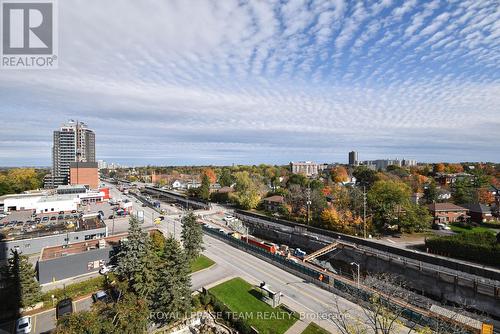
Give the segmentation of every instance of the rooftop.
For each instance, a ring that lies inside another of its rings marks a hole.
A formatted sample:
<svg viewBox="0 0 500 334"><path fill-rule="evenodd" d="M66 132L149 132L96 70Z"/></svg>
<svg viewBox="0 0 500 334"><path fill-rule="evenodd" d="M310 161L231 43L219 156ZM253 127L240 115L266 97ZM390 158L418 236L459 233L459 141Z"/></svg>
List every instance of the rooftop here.
<svg viewBox="0 0 500 334"><path fill-rule="evenodd" d="M279 195L275 195L263 199L263 201L269 202L284 203L284 197Z"/></svg>
<svg viewBox="0 0 500 334"><path fill-rule="evenodd" d="M38 222L33 220L37 218L31 215L31 211L27 212L26 211L14 216L11 214L9 217L9 224L7 221L0 223L0 241L27 239L35 238L64 233L68 233L94 229L103 228L106 226L98 217L78 218L78 214L74 214L68 213L60 215L56 214L48 215L37 215L38 218L46 217L57 217L53 220L39 221ZM18 215L20 218L22 213L25 217L25 221L20 220L16 222L15 221ZM61 215L63 219L58 219Z"/></svg>
<svg viewBox="0 0 500 334"><path fill-rule="evenodd" d="M71 243L66 245L62 245L49 247L45 247L42 251L40 257L40 261L44 261L60 257L73 255L101 248L108 248L113 247L119 244L120 240L126 238L127 232L122 234L116 235L100 239L95 239L81 242L77 243Z"/></svg>
<svg viewBox="0 0 500 334"><path fill-rule="evenodd" d="M430 211L462 211L467 210L466 208L456 205L452 203L433 203L428 206Z"/></svg>

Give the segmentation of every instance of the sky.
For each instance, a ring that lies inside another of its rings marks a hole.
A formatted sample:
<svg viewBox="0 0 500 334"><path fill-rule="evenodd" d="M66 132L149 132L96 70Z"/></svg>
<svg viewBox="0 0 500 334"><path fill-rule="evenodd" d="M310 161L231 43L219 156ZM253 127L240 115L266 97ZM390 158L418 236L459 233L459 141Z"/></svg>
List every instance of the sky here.
<svg viewBox="0 0 500 334"><path fill-rule="evenodd" d="M358 150L360 159L405 158L420 161L500 161L500 4L498 0L406 1L383 0L375 1L323 1L143 0L139 1L61 0L58 4L59 68L55 70L0 70L0 166L51 165L52 132L68 119L84 121L96 132L97 159L131 165L215 165L271 163L284 164L290 161L346 162L349 150Z"/></svg>

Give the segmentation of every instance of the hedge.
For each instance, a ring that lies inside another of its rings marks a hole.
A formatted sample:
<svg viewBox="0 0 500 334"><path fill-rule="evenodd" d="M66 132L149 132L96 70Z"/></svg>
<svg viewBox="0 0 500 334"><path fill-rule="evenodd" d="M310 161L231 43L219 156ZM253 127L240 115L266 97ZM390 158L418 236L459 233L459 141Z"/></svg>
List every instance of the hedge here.
<svg viewBox="0 0 500 334"><path fill-rule="evenodd" d="M489 232L469 232L450 236L434 237L426 239L425 243L430 252L457 258L473 261L484 264L496 266L500 266L500 245L497 241L495 235Z"/></svg>

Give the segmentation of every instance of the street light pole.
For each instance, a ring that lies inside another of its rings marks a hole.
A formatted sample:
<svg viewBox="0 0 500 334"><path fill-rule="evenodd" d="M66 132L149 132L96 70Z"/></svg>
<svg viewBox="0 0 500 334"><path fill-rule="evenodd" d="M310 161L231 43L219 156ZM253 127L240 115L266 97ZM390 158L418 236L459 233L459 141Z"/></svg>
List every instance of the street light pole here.
<svg viewBox="0 0 500 334"><path fill-rule="evenodd" d="M351 266L355 265L357 268L357 287L359 290L360 284L360 264L359 264L355 262L351 262L350 264Z"/></svg>

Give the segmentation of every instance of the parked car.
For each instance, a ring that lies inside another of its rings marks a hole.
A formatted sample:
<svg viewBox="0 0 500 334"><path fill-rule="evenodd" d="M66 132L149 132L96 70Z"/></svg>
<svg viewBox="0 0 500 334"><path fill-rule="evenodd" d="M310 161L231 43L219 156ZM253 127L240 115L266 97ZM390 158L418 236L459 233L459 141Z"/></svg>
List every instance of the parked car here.
<svg viewBox="0 0 500 334"><path fill-rule="evenodd" d="M113 271L115 267L116 266L110 265L104 265L99 271L100 274L104 275L108 273Z"/></svg>
<svg viewBox="0 0 500 334"><path fill-rule="evenodd" d="M76 211L78 210L72 210L71 213L73 213L73 214L78 212Z"/></svg>
<svg viewBox="0 0 500 334"><path fill-rule="evenodd" d="M59 214L62 215L66 212L63 211L59 211Z"/></svg>
<svg viewBox="0 0 500 334"><path fill-rule="evenodd" d="M16 330L16 334L20 334L31 333L32 329L32 327L31 316L24 316L24 317L17 319L15 328Z"/></svg>
<svg viewBox="0 0 500 334"><path fill-rule="evenodd" d="M46 216L45 215L42 219L43 222L47 222L49 219L50 218Z"/></svg>
<svg viewBox="0 0 500 334"><path fill-rule="evenodd" d="M112 301L111 297L104 291L102 290L100 290L98 291L92 295L92 298L94 302L101 302L108 303Z"/></svg>
<svg viewBox="0 0 500 334"><path fill-rule="evenodd" d="M58 303L56 307L56 318L59 319L64 316L73 313L73 306L71 297L60 301Z"/></svg>
<svg viewBox="0 0 500 334"><path fill-rule="evenodd" d="M50 217L51 222L52 220L56 220L58 218L55 216L51 216L53 217Z"/></svg>

